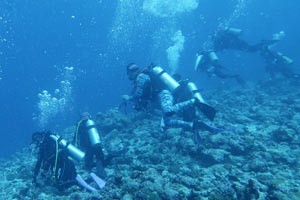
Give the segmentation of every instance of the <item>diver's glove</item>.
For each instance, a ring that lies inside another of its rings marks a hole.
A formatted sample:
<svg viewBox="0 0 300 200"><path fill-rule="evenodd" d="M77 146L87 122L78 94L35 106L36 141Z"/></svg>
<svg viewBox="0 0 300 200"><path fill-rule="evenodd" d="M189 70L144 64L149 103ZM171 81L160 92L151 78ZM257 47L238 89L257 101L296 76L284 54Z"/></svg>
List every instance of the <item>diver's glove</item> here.
<svg viewBox="0 0 300 200"><path fill-rule="evenodd" d="M129 95L122 95L121 98L122 96L122 101L120 105L119 104L118 108L120 111L123 107L126 114L127 112L127 107L128 103L130 100L131 99Z"/></svg>
<svg viewBox="0 0 300 200"><path fill-rule="evenodd" d="M128 95L123 95L121 96L123 100L124 101L128 101L132 98Z"/></svg>

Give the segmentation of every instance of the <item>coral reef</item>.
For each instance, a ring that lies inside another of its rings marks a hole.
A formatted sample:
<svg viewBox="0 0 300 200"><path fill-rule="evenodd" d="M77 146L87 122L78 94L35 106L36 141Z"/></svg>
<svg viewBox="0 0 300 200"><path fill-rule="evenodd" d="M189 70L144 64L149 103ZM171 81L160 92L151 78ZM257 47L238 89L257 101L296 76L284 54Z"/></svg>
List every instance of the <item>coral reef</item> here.
<svg viewBox="0 0 300 200"><path fill-rule="evenodd" d="M93 193L89 193L76 186L74 186L61 193L50 184L38 187L32 185L32 173L36 159L36 156L29 147L17 153L7 160L3 160L0 164L0 199L20 199L24 200L37 199L57 200L62 199L84 199L88 200L109 199L130 200L134 199L145 200L186 199L190 200L197 199L217 200L234 199L242 200L259 199L279 200L286 199L300 199L300 194L299 190L300 178L298 174L299 163L298 158L300 154L299 143L300 95L299 86L286 83L266 82L244 88L224 87L206 94L207 99L217 108L218 113L214 123L222 127L236 126L236 130L213 134L206 132L201 133L202 144L196 146L193 141L193 134L179 129L170 129L163 133L159 131L160 116L142 113L130 113L126 115L115 109L110 110L105 113L97 113L96 120L98 129L102 134L105 152L108 162L106 167L107 177L107 184L103 190ZM66 138L72 138L74 127L68 127L62 135ZM81 165L77 165L78 173L87 179L88 173Z"/></svg>

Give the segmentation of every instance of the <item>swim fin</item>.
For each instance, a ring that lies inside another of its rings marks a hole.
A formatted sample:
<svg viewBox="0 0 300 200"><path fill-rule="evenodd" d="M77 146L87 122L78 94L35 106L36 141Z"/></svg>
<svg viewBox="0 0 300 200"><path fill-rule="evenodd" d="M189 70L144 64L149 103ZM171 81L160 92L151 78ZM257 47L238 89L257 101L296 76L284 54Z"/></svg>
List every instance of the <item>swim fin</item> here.
<svg viewBox="0 0 300 200"><path fill-rule="evenodd" d="M86 183L82 177L78 174L77 173L76 180L80 186L84 187L86 189L91 192L95 192L96 190L96 189Z"/></svg>
<svg viewBox="0 0 300 200"><path fill-rule="evenodd" d="M106 183L106 181L105 181L99 177L95 174L94 173L90 173L90 175L92 178L96 183L100 189L104 188L104 187Z"/></svg>
<svg viewBox="0 0 300 200"><path fill-rule="evenodd" d="M205 103L203 103L198 101L197 100L196 105L203 113L210 121L213 121L217 111L211 106Z"/></svg>

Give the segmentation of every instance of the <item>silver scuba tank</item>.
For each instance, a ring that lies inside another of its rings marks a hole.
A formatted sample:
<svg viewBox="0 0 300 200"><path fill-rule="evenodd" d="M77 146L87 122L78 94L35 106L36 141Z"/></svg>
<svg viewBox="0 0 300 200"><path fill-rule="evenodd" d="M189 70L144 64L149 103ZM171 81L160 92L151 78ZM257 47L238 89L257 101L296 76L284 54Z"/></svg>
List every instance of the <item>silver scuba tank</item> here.
<svg viewBox="0 0 300 200"><path fill-rule="evenodd" d="M71 157L78 161L84 160L82 159L85 157L85 153L83 152L79 149L73 145L69 143L64 139L63 140L60 136L56 135L50 135L51 138L56 141L60 143L58 144L62 146L62 147L67 149L69 154L70 154Z"/></svg>
<svg viewBox="0 0 300 200"><path fill-rule="evenodd" d="M292 64L293 62L293 60L292 59L288 57L283 55L282 57L286 62L288 64Z"/></svg>
<svg viewBox="0 0 300 200"><path fill-rule="evenodd" d="M197 87L193 82L189 82L187 85L187 87L190 92L194 98L198 99L201 103L205 103L205 101L200 93L199 89Z"/></svg>
<svg viewBox="0 0 300 200"><path fill-rule="evenodd" d="M194 69L196 72L198 70L200 63L203 57L203 55L202 54L198 54L197 53L196 58Z"/></svg>
<svg viewBox="0 0 300 200"><path fill-rule="evenodd" d="M235 28L227 28L226 31L227 31L237 36L238 36L242 35L243 31L241 29Z"/></svg>
<svg viewBox="0 0 300 200"><path fill-rule="evenodd" d="M198 106L203 113L209 118L212 122L216 114L216 110L211 106L207 104L200 93L200 92L197 87L193 82L189 82L187 86L188 89L192 95L195 99L199 100L200 104L199 102Z"/></svg>
<svg viewBox="0 0 300 200"><path fill-rule="evenodd" d="M285 62L287 64L292 64L293 62L294 61L290 58L284 55L280 52L277 52L277 55L281 57Z"/></svg>
<svg viewBox="0 0 300 200"><path fill-rule="evenodd" d="M88 119L86 123L86 127L87 127L90 140L90 141L93 147L94 146L98 144L101 144L101 142L99 134L96 128L96 125L94 121L89 119Z"/></svg>
<svg viewBox="0 0 300 200"><path fill-rule="evenodd" d="M159 78L168 89L172 92L174 92L178 87L179 89L180 84L172 77L159 66L157 66L153 68L153 71L156 76L159 77Z"/></svg>
<svg viewBox="0 0 300 200"><path fill-rule="evenodd" d="M217 62L219 59L215 52L214 51L210 51L208 54L209 58L211 62Z"/></svg>

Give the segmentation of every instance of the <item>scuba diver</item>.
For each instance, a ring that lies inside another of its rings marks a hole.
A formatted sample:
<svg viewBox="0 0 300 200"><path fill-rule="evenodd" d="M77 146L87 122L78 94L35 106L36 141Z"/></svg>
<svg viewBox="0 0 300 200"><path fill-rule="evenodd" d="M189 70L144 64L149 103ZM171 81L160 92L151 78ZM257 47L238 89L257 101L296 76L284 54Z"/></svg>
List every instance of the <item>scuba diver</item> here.
<svg viewBox="0 0 300 200"><path fill-rule="evenodd" d="M265 67L266 71L270 74L272 80L276 77L276 74L281 74L286 78L299 80L300 76L300 74L294 73L290 67L293 63L292 59L284 55L280 52L272 50L275 43L279 42L285 35L284 31L281 31L278 33L273 34L272 40L269 41L271 42L265 42L265 44L261 47L260 51L260 55L261 55L265 63Z"/></svg>
<svg viewBox="0 0 300 200"><path fill-rule="evenodd" d="M38 151L38 157L37 162L35 166L33 180L33 184L38 185L37 178L40 174L44 177L47 175L51 176L55 182L55 186L59 191L63 191L74 185L77 185L91 192L96 191L96 189L88 184L80 175L76 173L76 170L73 159L80 161L85 157L85 153L80 150L59 136L54 134L50 132L35 132L32 136L32 143L35 144ZM91 173L90 176L96 183L100 189L104 187L105 182L93 173Z"/></svg>
<svg viewBox="0 0 300 200"><path fill-rule="evenodd" d="M266 45L261 49L261 55L264 60L265 64L265 68L266 70L270 75L273 80L279 72L281 74L285 77L291 79L298 79L300 78L299 74L294 73L290 67L293 63L293 60L288 57L277 51L273 51L270 46Z"/></svg>
<svg viewBox="0 0 300 200"><path fill-rule="evenodd" d="M147 109L150 104L155 102L158 98L160 93L164 90L169 90L173 93L176 93L175 90L178 91L180 84L175 80L167 73L160 67L158 66L151 65L141 70L139 68L135 63L130 63L127 67L127 73L128 77L133 83L133 87L131 91L130 95L122 95L123 100L128 101L132 103L134 108L138 111ZM216 112L214 108L209 105L201 98L202 102L198 99L191 99L191 102L187 102L188 106L194 104L199 107L202 112L212 121L215 116ZM179 110L180 106L177 106Z"/></svg>
<svg viewBox="0 0 300 200"><path fill-rule="evenodd" d="M260 50L261 46L261 42L257 44L253 45L248 44L247 42L241 39L240 38L240 37L243 33L244 32L240 29L228 27L223 28L225 29L220 30L212 37L213 47L213 48L215 52L219 52L226 49L238 50L248 52L257 52ZM264 43L266 42L265 40Z"/></svg>
<svg viewBox="0 0 300 200"><path fill-rule="evenodd" d="M172 77L160 67L158 66L151 65L141 70L139 68L135 63L130 63L127 67L127 73L129 80L133 81L133 88L131 92L131 96L127 95L123 95L123 99L126 101L131 101L134 105L134 107L140 109L148 106L150 102L154 103L158 99L163 115L161 122L161 130L164 131L168 128L183 128L190 131L194 132L196 138L200 129L208 130L209 131L214 132L216 129L199 120L193 119L190 121L186 121L172 118L173 115L177 114L193 107L198 107L208 119L212 121L215 118L216 110L205 102L203 98L197 98L193 95L189 98L184 101L180 102L176 101L178 100L177 96L181 93L181 85ZM200 94L199 91L196 93Z"/></svg>
<svg viewBox="0 0 300 200"><path fill-rule="evenodd" d="M253 53L256 52L261 52L263 46L267 45L271 45L279 41L284 36L284 32L282 31L273 35L273 38L270 40L263 40L256 44L251 45L244 40L240 38L243 32L241 29L234 28L230 27L225 27L217 32L212 38L211 42L209 44L208 50L204 50L196 55L196 61L194 69L202 71L207 73L209 77L216 76L222 79L235 79L240 85L244 86L245 82L239 75L235 74L228 74L223 71L227 69L219 63L219 59L216 53L228 49L236 50Z"/></svg>
<svg viewBox="0 0 300 200"><path fill-rule="evenodd" d="M199 53L201 54L197 54L197 57L195 65L195 71L201 71L206 72L209 77L216 76L222 79L235 79L241 86L245 86L245 81L237 74L226 74L224 71L226 68L222 66L219 62L219 58L218 57L214 51L203 51Z"/></svg>
<svg viewBox="0 0 300 200"><path fill-rule="evenodd" d="M266 43L270 44L273 42L267 41L261 41L259 44L251 45L245 41L240 38L243 32L241 29L233 28L229 27L225 27L224 29L218 31L212 38L211 44L208 50L204 50L196 55L195 71L199 70L200 71L206 72L209 77L216 76L222 79L235 79L241 86L245 86L245 81L237 74L228 74L223 71L227 69L219 63L219 59L216 53L227 49L238 50L248 52L256 52L260 51L262 44L266 44Z"/></svg>
<svg viewBox="0 0 300 200"><path fill-rule="evenodd" d="M81 120L77 123L76 130L73 141L75 145L76 146L82 149L85 153L85 165L88 170L92 169L95 165L94 160L94 156L96 159L96 165L97 175L102 178L104 179L106 178L106 174L104 168L104 154L102 148L102 144L101 140L100 135L97 130L95 122L91 119L91 115L87 112L83 112L80 117L81 117Z"/></svg>
<svg viewBox="0 0 300 200"><path fill-rule="evenodd" d="M151 104L155 99L152 89L150 74L150 70L146 67L140 71L138 66L134 63L129 63L131 64L128 64L126 69L128 78L132 83L133 86L130 92L130 95L124 95L122 96L123 100L123 104L127 104L127 102L130 102L133 106L133 108L137 111L143 110L147 110Z"/></svg>

